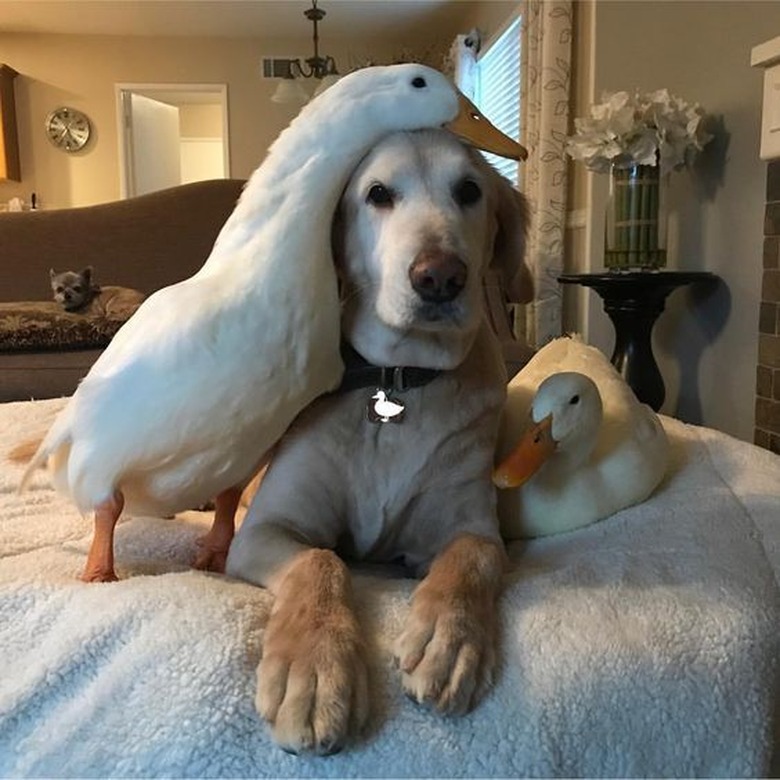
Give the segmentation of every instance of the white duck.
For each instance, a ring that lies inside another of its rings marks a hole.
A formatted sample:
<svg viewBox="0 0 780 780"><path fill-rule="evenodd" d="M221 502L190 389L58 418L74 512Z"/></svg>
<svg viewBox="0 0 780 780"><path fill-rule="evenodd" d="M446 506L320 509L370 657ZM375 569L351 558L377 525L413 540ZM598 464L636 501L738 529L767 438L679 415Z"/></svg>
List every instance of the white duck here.
<svg viewBox="0 0 780 780"><path fill-rule="evenodd" d="M509 156L524 156L525 150L487 123L440 73L418 64L363 69L349 75L311 102L276 140L262 165L253 174L202 269L190 279L161 290L147 299L98 359L44 439L25 476L49 459L55 485L70 494L81 512L95 511L95 535L83 579L113 580L113 530L124 505L134 512L168 515L217 497L217 513L201 564L210 568L212 553L222 559L232 536L234 514L241 489L295 416L311 399L337 386L344 368L339 353L339 304L330 248L331 219L347 178L362 156L389 132L445 125L476 145Z"/></svg>
<svg viewBox="0 0 780 780"><path fill-rule="evenodd" d="M542 536L568 531L594 522L648 498L665 474L668 457L668 439L655 412L640 402L606 357L598 350L574 338L560 338L543 347L510 382L497 454L504 458L494 473L494 481L499 488L516 488L500 491L498 501L502 532L507 539ZM528 425L529 408L532 425L521 438L522 429Z"/></svg>

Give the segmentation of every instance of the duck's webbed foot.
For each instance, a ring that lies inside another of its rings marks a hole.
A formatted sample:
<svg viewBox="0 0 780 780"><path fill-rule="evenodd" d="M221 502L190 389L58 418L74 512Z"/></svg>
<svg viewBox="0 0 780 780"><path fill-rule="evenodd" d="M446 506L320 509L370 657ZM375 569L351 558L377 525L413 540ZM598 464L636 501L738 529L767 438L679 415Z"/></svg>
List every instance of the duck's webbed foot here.
<svg viewBox="0 0 780 780"><path fill-rule="evenodd" d="M235 515L242 491L238 488L231 488L219 494L215 500L215 514L211 528L207 534L199 539L197 543L199 548L193 565L196 569L220 573L224 573L227 555L233 538L235 527Z"/></svg>
<svg viewBox="0 0 780 780"><path fill-rule="evenodd" d="M112 582L118 580L114 567L114 530L124 505L124 497L118 490L113 497L95 507L94 513L94 533L84 570L80 576L81 580L85 582Z"/></svg>

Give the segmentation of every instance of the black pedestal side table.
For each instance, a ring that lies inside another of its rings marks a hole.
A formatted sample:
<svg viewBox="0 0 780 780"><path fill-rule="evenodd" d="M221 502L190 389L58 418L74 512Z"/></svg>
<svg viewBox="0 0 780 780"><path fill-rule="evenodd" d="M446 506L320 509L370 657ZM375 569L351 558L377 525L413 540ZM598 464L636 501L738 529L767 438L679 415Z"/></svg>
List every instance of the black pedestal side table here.
<svg viewBox="0 0 780 780"><path fill-rule="evenodd" d="M612 322L615 330L615 345L611 361L641 401L658 412L665 398L665 386L653 353L651 338L653 326L664 309L667 296L679 287L704 281L715 282L719 277L708 272L636 271L588 274L565 274L558 277L558 281L565 284L576 284L594 289L603 300L604 310Z"/></svg>

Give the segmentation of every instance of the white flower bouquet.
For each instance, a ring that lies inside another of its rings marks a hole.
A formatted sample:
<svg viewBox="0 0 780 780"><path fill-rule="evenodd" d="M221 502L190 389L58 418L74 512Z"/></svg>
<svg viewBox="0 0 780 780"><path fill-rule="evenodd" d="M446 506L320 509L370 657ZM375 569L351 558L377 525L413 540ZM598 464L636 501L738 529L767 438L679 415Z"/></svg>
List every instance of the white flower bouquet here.
<svg viewBox="0 0 780 780"><path fill-rule="evenodd" d="M704 131L702 124L705 113L698 104L689 104L663 89L648 93L622 91L603 94L601 103L592 106L589 118L575 118L576 133L567 139L566 151L573 159L583 161L588 169L595 172L609 172L613 167L626 168L636 165L660 166L661 175L689 164L712 136Z"/></svg>

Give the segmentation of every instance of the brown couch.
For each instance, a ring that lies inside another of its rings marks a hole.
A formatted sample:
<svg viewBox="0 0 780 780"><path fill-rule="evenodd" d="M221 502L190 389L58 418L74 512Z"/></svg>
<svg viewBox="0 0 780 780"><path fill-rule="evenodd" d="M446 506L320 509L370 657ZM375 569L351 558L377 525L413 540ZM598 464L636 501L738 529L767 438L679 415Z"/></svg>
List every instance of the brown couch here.
<svg viewBox="0 0 780 780"><path fill-rule="evenodd" d="M0 301L6 314L15 302L50 301L49 270L78 270L92 264L96 283L132 288L147 294L193 275L205 261L220 229L233 209L244 183L240 180L214 180L189 184L126 200L88 207L59 210L0 214ZM0 402L70 395L102 350L102 341L93 348L70 348L67 344L47 343L38 348L0 350Z"/></svg>

